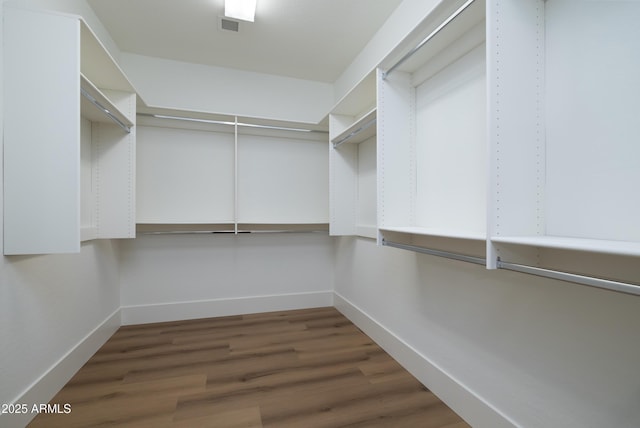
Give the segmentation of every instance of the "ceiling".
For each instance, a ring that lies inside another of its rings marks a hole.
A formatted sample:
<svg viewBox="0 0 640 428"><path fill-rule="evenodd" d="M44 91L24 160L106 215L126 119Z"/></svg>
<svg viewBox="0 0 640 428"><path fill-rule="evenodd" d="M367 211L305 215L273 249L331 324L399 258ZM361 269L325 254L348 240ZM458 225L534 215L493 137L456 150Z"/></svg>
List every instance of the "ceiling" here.
<svg viewBox="0 0 640 428"><path fill-rule="evenodd" d="M153 57L238 69L330 83L334 82L366 44L402 0L258 0L255 22L240 22L238 33L219 29L219 19L224 13L224 0L88 0L89 4L109 32L121 51Z"/></svg>

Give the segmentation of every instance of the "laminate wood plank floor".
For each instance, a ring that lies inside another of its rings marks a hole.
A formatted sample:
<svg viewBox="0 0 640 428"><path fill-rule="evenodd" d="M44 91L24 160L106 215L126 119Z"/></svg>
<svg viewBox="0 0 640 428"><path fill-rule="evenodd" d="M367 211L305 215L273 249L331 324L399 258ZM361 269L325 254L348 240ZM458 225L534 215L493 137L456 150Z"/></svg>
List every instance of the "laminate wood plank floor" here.
<svg viewBox="0 0 640 428"><path fill-rule="evenodd" d="M205 427L228 428L275 427L279 428L354 427L461 428L470 426L422 385L368 337L334 308L309 309L121 327L52 400L50 404L71 404L70 414L39 414L29 427L102 427L107 426L169 428Z"/></svg>

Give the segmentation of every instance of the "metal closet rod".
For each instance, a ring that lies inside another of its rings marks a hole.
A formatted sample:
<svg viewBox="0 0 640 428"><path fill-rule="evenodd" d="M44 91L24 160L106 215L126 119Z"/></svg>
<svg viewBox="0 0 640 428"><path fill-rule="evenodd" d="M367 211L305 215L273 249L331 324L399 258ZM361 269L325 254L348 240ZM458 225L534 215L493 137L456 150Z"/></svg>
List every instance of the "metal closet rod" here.
<svg viewBox="0 0 640 428"><path fill-rule="evenodd" d="M357 129L342 138L334 143L333 142L333 147L336 148L355 136L361 132L367 129L371 126L376 123L377 118L374 118L367 122Z"/></svg>
<svg viewBox="0 0 640 428"><path fill-rule="evenodd" d="M640 285L631 284L594 277L535 267L520 264L505 262L497 259L497 268L519 272L547 278L565 281L607 290L619 292L634 295L640 295ZM436 250L424 247L410 245L393 242L382 239L382 245L416 252L461 261L482 265L486 265L486 259L451 252Z"/></svg>
<svg viewBox="0 0 640 428"><path fill-rule="evenodd" d="M406 54L397 62L381 75L383 80L391 73L412 56L425 45L459 15L476 0L468 0L444 21L424 39L410 51Z"/></svg>
<svg viewBox="0 0 640 428"><path fill-rule="evenodd" d="M278 130L301 132L320 132L327 133L323 131L308 129L269 125L255 124L231 121L225 121L209 119L204 119L188 117L157 114L138 113L140 116L153 117L161 119L167 119L203 123L234 126L235 125L245 127L265 129Z"/></svg>
<svg viewBox="0 0 640 428"><path fill-rule="evenodd" d="M513 263L505 262L498 259L497 264L498 268L554 279L610 290L635 295L640 295L640 286L632 284L608 280L600 278L575 274L559 271L535 267Z"/></svg>
<svg viewBox="0 0 640 428"><path fill-rule="evenodd" d="M106 108L85 90L86 89L81 88L81 94L90 102L100 110L127 133L130 133L131 131L130 127L124 123L118 118L114 115Z"/></svg>
<svg viewBox="0 0 640 428"><path fill-rule="evenodd" d="M486 266L486 259L457 253L432 249L424 247L409 245L390 241L383 239L381 244L384 246L407 250L430 255L461 261L482 265Z"/></svg>

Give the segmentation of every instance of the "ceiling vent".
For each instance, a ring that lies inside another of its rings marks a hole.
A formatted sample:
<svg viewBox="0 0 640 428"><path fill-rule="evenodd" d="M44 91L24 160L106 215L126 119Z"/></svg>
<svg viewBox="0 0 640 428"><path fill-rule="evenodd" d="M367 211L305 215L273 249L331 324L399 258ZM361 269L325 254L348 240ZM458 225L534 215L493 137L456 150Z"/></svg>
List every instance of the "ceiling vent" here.
<svg viewBox="0 0 640 428"><path fill-rule="evenodd" d="M235 32L236 34L239 30L239 21L232 20L225 17L219 17L219 29L223 31Z"/></svg>

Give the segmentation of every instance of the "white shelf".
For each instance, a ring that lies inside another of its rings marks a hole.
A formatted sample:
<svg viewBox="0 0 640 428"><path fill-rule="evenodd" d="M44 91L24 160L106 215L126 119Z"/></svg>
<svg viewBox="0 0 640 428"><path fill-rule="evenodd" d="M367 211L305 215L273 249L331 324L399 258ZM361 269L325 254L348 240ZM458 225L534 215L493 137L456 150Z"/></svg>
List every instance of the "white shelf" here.
<svg viewBox="0 0 640 428"><path fill-rule="evenodd" d="M80 241L91 240L134 237L135 186L135 122L136 94L126 78L86 24L77 16L6 6L3 31L5 63L4 124L4 188L4 255L33 254L76 253L80 251ZM97 107L85 102L86 94L121 121L128 133L111 124L107 125L107 115L96 114Z"/></svg>
<svg viewBox="0 0 640 428"><path fill-rule="evenodd" d="M330 141L332 145L330 152L330 235L345 235L369 237L377 237L376 188L377 152L377 109L375 105L376 93L375 75L371 73L340 101L330 115Z"/></svg>
<svg viewBox="0 0 640 428"><path fill-rule="evenodd" d="M632 2L573 2L569 1L533 2L506 1L489 3L487 20L489 53L489 160L488 235L492 244L488 246L488 267L495 268L497 259L518 258L523 264L536 265L544 248L634 257L640 256L640 229L637 217L640 201L636 196L640 173L640 147L637 142L640 135L634 114L638 111L640 58L634 43L640 35L637 23L640 7ZM589 50L577 49L576 43L588 44ZM585 261L583 270L590 270L594 264ZM585 260L596 256L577 253ZM521 25L504 25L516 21Z"/></svg>
<svg viewBox="0 0 640 428"><path fill-rule="evenodd" d="M235 233L252 232L321 232L328 231L328 223L242 223L228 222L206 223L159 223L147 222L136 224L137 233L154 234L201 234L217 232Z"/></svg>
<svg viewBox="0 0 640 428"><path fill-rule="evenodd" d="M160 223L146 222L148 223L140 223L136 224L136 233L168 234L191 233L210 233L219 231L232 232L235 230L235 225L233 222L227 223L222 222L218 223Z"/></svg>
<svg viewBox="0 0 640 428"><path fill-rule="evenodd" d="M125 92L135 92L135 89L122 70L95 34L82 18L79 18L80 24L80 71L88 80L92 82L98 87L104 89Z"/></svg>
<svg viewBox="0 0 640 428"><path fill-rule="evenodd" d="M550 236L510 236L508 237L492 237L490 242L495 243L511 244L527 246L581 251L638 257L640 254L640 243L638 242L590 239Z"/></svg>
<svg viewBox="0 0 640 428"><path fill-rule="evenodd" d="M440 71L477 45L478 38L484 39L485 25L484 26L486 4L486 0L476 0L463 9L455 18L442 27L443 20L452 15L465 4L466 0L440 1L430 16L414 31L415 35L404 42L404 48L400 47L385 60L382 66L386 71L393 66L398 71L413 74L413 85L417 86ZM404 61L400 58L410 54ZM408 52L407 46L414 48ZM419 49L415 50L417 45L422 45ZM421 43L428 38L427 43ZM436 28L441 28L436 32Z"/></svg>
<svg viewBox="0 0 640 428"><path fill-rule="evenodd" d="M160 220L147 220L136 223L136 227L143 227L143 228L160 226L177 227L183 227L187 229L200 226L218 226L235 225L235 221L218 221L214 222L198 221L174 221L164 219Z"/></svg>
<svg viewBox="0 0 640 428"><path fill-rule="evenodd" d="M486 107L487 99L484 0L473 3L445 26L441 27L442 20L463 5L462 1L442 2L438 7L443 9L429 17L404 45L422 46L408 59L380 69L378 80L378 222L380 229L412 234L479 240L486 240L487 139ZM401 57L407 49L400 49L389 58ZM435 34L434 28L443 29Z"/></svg>
<svg viewBox="0 0 640 428"><path fill-rule="evenodd" d="M354 87L340 99L332 109L331 114L350 116L356 117L363 112L370 110L370 108L375 106L376 78L375 72L371 72L366 76Z"/></svg>
<svg viewBox="0 0 640 428"><path fill-rule="evenodd" d="M385 231L390 232L426 236L430 236L448 238L474 240L478 240L483 241L487 239L484 235L468 231L447 229L416 227L408 226L410 227L390 227L386 226L380 228L380 231L384 233Z"/></svg>
<svg viewBox="0 0 640 428"><path fill-rule="evenodd" d="M81 114L92 122L107 123L115 123L123 127L130 128L134 126L134 121L124 113L99 89L83 75L81 73L81 89L84 93L81 99ZM88 98L89 96L93 101Z"/></svg>
<svg viewBox="0 0 640 428"><path fill-rule="evenodd" d="M321 222L319 223L238 223L237 228L238 232L305 232L318 231L323 232L328 231L328 223Z"/></svg>
<svg viewBox="0 0 640 428"><path fill-rule="evenodd" d="M334 144L335 148L336 147L344 143L358 144L376 135L376 109L374 108L357 120L350 126L330 141Z"/></svg>

